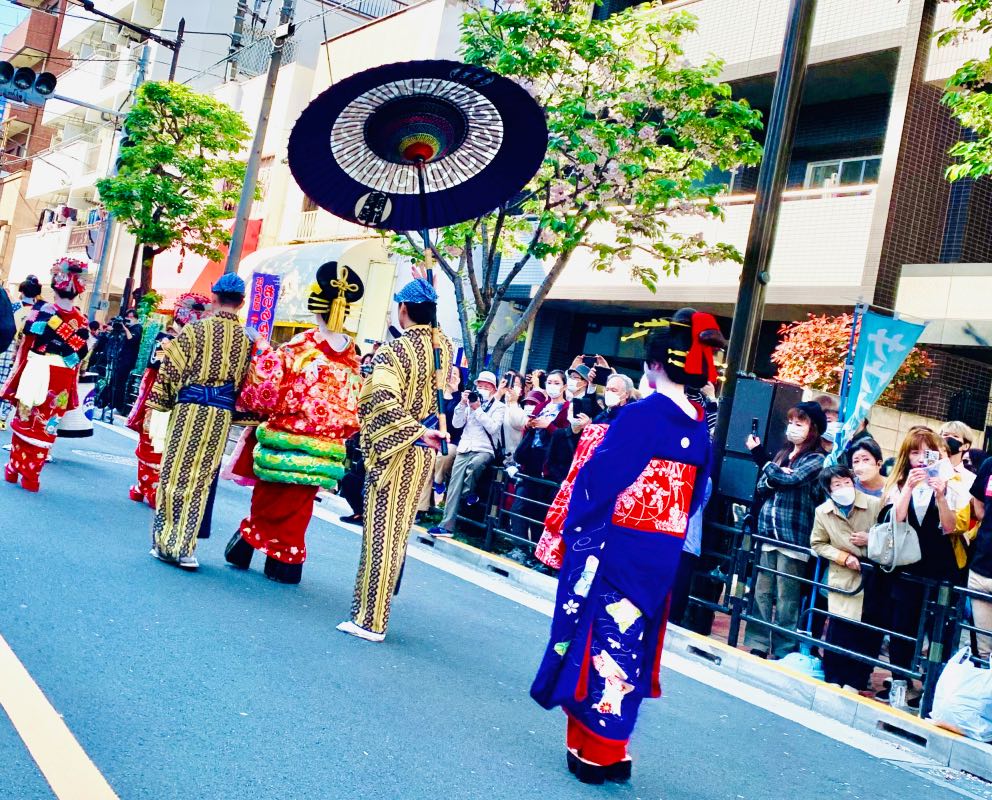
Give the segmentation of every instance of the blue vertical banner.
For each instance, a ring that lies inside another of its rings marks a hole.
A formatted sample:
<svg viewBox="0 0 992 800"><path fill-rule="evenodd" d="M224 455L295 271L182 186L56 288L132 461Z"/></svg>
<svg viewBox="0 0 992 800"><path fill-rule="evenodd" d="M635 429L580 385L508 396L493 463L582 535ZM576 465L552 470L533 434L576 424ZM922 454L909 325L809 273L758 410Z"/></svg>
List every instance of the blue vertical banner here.
<svg viewBox="0 0 992 800"><path fill-rule="evenodd" d="M926 325L887 316L868 310L862 314L855 351L851 382L843 412L844 425L837 437L834 448L827 460L827 464L836 463L837 459L871 409L886 389L925 329Z"/></svg>
<svg viewBox="0 0 992 800"><path fill-rule="evenodd" d="M273 327L276 319L275 314L280 288L280 277L276 275L254 272L251 279L249 299L246 323L248 327L253 327L267 340L271 341Z"/></svg>

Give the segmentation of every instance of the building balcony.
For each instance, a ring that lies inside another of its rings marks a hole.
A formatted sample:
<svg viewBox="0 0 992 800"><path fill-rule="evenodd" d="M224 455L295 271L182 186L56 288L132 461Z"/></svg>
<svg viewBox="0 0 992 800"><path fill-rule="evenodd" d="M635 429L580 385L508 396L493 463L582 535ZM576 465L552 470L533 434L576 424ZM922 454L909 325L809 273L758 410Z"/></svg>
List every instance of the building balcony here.
<svg viewBox="0 0 992 800"><path fill-rule="evenodd" d="M992 312L989 308L988 299L992 290L992 264L959 263L905 265L902 270L895 306L896 312L929 322L921 337L920 342L950 347L987 348L992 347Z"/></svg>
<svg viewBox="0 0 992 800"><path fill-rule="evenodd" d="M55 149L40 154L35 157L25 193L27 199L67 195L70 191L94 185L96 180L101 176L101 164L106 171L106 165L102 159L104 144L103 139L87 136L75 140Z"/></svg>
<svg viewBox="0 0 992 800"><path fill-rule="evenodd" d="M683 0L669 5L671 9L683 10L698 18L697 32L685 39L685 57L696 64L716 53L726 64L725 77L732 78L776 72L786 28L789 6L788 2L742 2L738 0ZM873 0L867 3L850 0L819 0L812 36L811 63L896 47L902 42L911 4L903 0Z"/></svg>
<svg viewBox="0 0 992 800"><path fill-rule="evenodd" d="M106 28L106 35L104 35L105 26L113 24L98 17L89 15L80 9L77 13L65 15L59 41L59 48L64 49L96 30L99 38L111 38L117 29L116 24L111 28ZM119 18L131 19L132 14L121 13L135 5L133 0L104 0L98 5L101 11Z"/></svg>
<svg viewBox="0 0 992 800"><path fill-rule="evenodd" d="M793 190L784 192L770 270L771 279L766 298L769 305L796 307L853 306L862 295L869 296L864 287L876 193L874 184ZM740 265L732 262L683 264L678 275L659 275L656 292L649 291L632 273L632 266L655 267L649 255L638 252L629 262L617 261L610 272L593 270L591 253L583 249L577 251L548 296L553 300L629 306L676 306L694 304L718 313L731 314L739 287ZM693 216L679 217L670 222L671 231L684 235L700 234L707 243L728 242L744 253L754 208L754 195L734 195L723 200L724 220ZM605 240L612 235L609 225L603 225L597 233Z"/></svg>
<svg viewBox="0 0 992 800"><path fill-rule="evenodd" d="M3 38L4 59L18 67L30 67L35 68L49 55L57 21L56 17L48 14L32 12Z"/></svg>
<svg viewBox="0 0 992 800"><path fill-rule="evenodd" d="M291 237L291 243L303 243L367 237L370 233L367 228L346 221L338 218L325 211L319 209L301 212L295 228L295 235Z"/></svg>

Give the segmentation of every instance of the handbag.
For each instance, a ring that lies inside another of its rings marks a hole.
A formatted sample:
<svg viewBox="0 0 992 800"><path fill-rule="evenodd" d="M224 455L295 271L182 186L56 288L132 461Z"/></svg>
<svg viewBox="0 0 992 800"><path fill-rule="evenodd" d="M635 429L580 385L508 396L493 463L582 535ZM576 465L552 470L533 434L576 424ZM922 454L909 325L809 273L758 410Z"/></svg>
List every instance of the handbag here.
<svg viewBox="0 0 992 800"><path fill-rule="evenodd" d="M917 532L906 522L898 522L892 519L891 506L884 520L871 527L868 533L867 557L887 572L892 572L896 567L909 565L919 562L922 556Z"/></svg>

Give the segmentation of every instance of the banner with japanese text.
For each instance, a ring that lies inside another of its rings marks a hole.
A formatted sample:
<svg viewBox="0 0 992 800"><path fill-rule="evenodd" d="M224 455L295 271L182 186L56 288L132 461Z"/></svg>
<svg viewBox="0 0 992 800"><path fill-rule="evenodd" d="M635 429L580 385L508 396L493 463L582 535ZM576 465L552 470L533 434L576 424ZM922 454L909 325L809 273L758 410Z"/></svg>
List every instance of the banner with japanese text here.
<svg viewBox="0 0 992 800"><path fill-rule="evenodd" d="M272 330L276 319L275 314L279 294L280 282L280 276L265 273L253 272L250 283L247 317L247 326L255 328L266 340L271 340Z"/></svg>
<svg viewBox="0 0 992 800"><path fill-rule="evenodd" d="M868 310L861 317L850 386L845 407L842 411L844 422L842 430L837 434L834 448L827 460L828 464L836 463L837 459L887 387L927 326L888 316Z"/></svg>

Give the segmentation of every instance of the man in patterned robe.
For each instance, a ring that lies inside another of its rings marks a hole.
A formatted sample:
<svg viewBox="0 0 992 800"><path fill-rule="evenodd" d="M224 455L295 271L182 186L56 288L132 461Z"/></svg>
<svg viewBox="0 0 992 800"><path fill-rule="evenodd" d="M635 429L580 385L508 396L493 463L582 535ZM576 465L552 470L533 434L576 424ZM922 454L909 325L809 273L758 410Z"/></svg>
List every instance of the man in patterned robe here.
<svg viewBox="0 0 992 800"><path fill-rule="evenodd" d="M406 285L393 299L399 304L398 315L404 335L379 348L373 360L373 369L359 396L360 444L365 460L364 534L351 620L341 623L337 629L370 641L384 640L392 597L398 581L420 494L433 473L435 454L444 437L437 429L436 374L433 347L435 339L440 350L440 364L446 367L452 363L451 341L429 324L435 319L437 295L431 283L419 278Z"/></svg>
<svg viewBox="0 0 992 800"><path fill-rule="evenodd" d="M207 509L211 487L224 454L238 390L246 376L253 344L238 318L237 311L244 304L245 282L234 274L224 274L213 286L213 317L188 324L164 352L158 377L147 401L148 408L171 412L157 493L151 556L191 571L198 567L195 551L197 536Z"/></svg>
<svg viewBox="0 0 992 800"><path fill-rule="evenodd" d="M682 308L648 343L644 370L656 393L621 410L595 451L576 476L562 533L567 550L561 570L549 642L530 695L545 708L562 707L567 715L567 767L584 783L629 779L632 768L627 746L642 699L660 696L659 671L669 600L690 517L701 504L710 466L710 440L703 409L687 400L685 388L716 380L713 349L725 343L713 316Z"/></svg>

